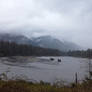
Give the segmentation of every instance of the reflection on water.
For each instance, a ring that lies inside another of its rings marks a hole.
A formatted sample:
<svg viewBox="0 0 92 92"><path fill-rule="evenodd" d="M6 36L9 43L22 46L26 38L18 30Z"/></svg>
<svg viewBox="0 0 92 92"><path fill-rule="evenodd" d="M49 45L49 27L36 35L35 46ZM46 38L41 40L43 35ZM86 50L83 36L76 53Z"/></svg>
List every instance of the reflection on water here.
<svg viewBox="0 0 92 92"><path fill-rule="evenodd" d="M56 81L57 80L62 80L66 82L74 82L75 78L75 73L79 74L78 75L78 79L79 81L84 79L86 75L87 77L88 75L89 64L88 61L90 60L82 58L66 57L54 57L53 56L54 60L50 60L51 57L36 57L38 58L30 57L20 57L22 58L17 57L15 58L1 58L0 61L0 73L2 73L6 71L7 69L9 70L8 75L9 78L11 78L15 76L20 77L31 80L31 79L37 81L38 81L42 80L46 82L50 82L52 83ZM61 62L58 62L58 58L61 59Z"/></svg>

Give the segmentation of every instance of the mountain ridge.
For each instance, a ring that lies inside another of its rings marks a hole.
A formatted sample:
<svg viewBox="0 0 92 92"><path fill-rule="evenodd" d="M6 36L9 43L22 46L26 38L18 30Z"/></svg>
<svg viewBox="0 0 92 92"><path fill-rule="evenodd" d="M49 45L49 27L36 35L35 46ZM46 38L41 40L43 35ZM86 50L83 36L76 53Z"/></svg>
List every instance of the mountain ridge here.
<svg viewBox="0 0 92 92"><path fill-rule="evenodd" d="M41 37L37 37L32 40L38 44L38 46L48 48L59 49L57 50L63 51L76 50L80 50L78 49L82 48L74 43L66 41L60 41L59 39L49 36L39 36Z"/></svg>
<svg viewBox="0 0 92 92"><path fill-rule="evenodd" d="M18 44L26 44L30 45L31 43L31 45L40 47L45 48L56 49L62 51L77 50L81 49L80 48L79 46L71 42L65 41L61 41L58 39L48 35L44 36L36 37L32 38L28 38L28 37L23 35L19 35L15 34L16 35L12 34L0 34L0 40L3 41L16 42Z"/></svg>

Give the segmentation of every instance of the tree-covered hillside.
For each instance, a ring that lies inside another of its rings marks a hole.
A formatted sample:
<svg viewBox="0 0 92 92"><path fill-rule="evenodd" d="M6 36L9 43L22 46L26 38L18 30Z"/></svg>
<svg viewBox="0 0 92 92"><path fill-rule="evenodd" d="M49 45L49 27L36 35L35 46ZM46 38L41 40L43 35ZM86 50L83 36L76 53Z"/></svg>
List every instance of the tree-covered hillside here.
<svg viewBox="0 0 92 92"><path fill-rule="evenodd" d="M31 45L21 44L17 44L13 42L8 42L0 41L0 56L57 56L62 54L60 51L52 49L47 49L39 47L36 47Z"/></svg>

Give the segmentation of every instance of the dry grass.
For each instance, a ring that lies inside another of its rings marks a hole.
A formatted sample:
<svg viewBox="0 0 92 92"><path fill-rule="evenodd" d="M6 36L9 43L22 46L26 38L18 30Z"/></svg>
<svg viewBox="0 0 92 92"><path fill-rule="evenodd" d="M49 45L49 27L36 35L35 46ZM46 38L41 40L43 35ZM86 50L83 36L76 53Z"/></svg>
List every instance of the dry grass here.
<svg viewBox="0 0 92 92"><path fill-rule="evenodd" d="M82 85L78 84L77 86L69 87L60 87L52 86L48 84L38 83L40 84L36 83L37 84L30 83L23 81L10 81L4 82L6 81L0 81L0 92L92 92L92 84L89 85L88 83L80 84Z"/></svg>

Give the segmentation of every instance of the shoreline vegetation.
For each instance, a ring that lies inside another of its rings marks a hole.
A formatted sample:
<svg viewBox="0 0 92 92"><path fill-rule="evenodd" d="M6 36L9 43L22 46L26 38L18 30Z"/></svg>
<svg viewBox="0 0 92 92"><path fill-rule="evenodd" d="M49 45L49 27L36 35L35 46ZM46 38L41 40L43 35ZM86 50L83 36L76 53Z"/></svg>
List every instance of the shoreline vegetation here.
<svg viewBox="0 0 92 92"><path fill-rule="evenodd" d="M16 81L12 80L6 81L0 80L0 92L92 92L92 80L88 81L85 81L81 84L72 84L69 86L61 86L63 85L59 86L55 85L51 85L47 83L45 83L41 81L40 83L36 83L28 82L21 80L14 80Z"/></svg>
<svg viewBox="0 0 92 92"><path fill-rule="evenodd" d="M76 57L87 58L92 59L92 49L87 49L89 50L79 50L73 51L69 51L65 54L68 56Z"/></svg>

